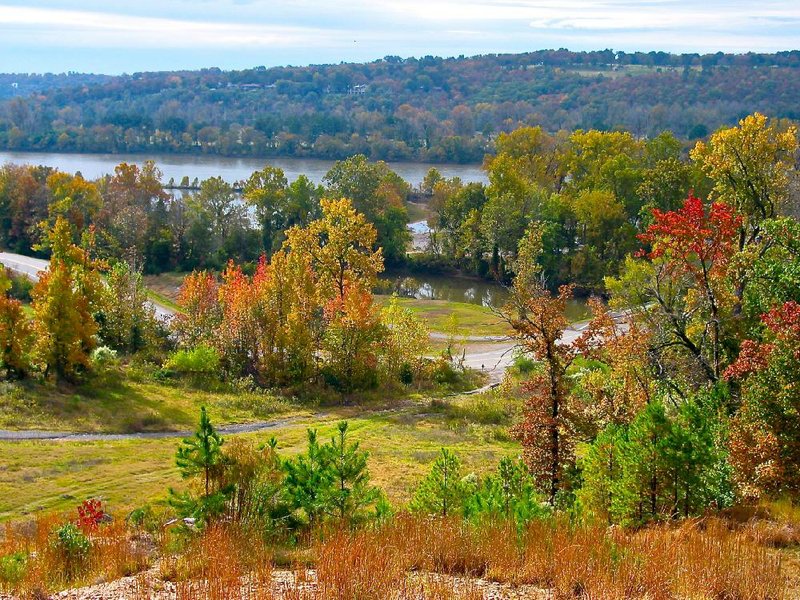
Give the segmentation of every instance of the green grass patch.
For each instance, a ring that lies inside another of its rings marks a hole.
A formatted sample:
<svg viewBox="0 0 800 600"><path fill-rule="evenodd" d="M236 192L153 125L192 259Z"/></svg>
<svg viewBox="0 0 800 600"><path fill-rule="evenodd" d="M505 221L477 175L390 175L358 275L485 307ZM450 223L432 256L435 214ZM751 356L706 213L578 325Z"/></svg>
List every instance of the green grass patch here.
<svg viewBox="0 0 800 600"><path fill-rule="evenodd" d="M163 498L169 486L180 488L182 483L174 466L174 456L178 439L91 442L8 442L2 444L3 467L0 471L0 519L5 520L23 517L37 511L71 509L85 498L98 497L106 501L111 511L119 515L146 502ZM336 423L343 418L349 420L354 440L359 440L362 447L370 452L369 465L373 481L385 490L391 501L401 503L408 501L415 486L428 470L441 447L451 448L458 453L467 471L482 473L494 468L501 457L519 452L517 444L497 432L497 426L473 422L466 417L457 422L430 408L428 401L407 404L403 408L366 414L354 407L341 407L289 422L281 427L244 436L264 443L273 435L278 438L281 455L291 456L305 449L307 427L317 428L322 439L326 440L334 434Z"/></svg>
<svg viewBox="0 0 800 600"><path fill-rule="evenodd" d="M147 275L143 277L144 283L148 289L148 293L152 299L156 300L172 308L177 308L177 300L179 292L187 273L169 272L156 275Z"/></svg>
<svg viewBox="0 0 800 600"><path fill-rule="evenodd" d="M150 300L170 309L175 312L181 312L182 310L180 306L176 302L170 298L152 290L148 288L147 295Z"/></svg>
<svg viewBox="0 0 800 600"><path fill-rule="evenodd" d="M304 409L281 398L265 392L241 391L231 386L207 380L188 381L182 380L160 382L133 369L119 367L94 376L82 385L51 384L34 381L0 384L0 429L45 429L90 432L106 432L121 433L191 429L195 424L200 406L206 406L216 422L220 424L265 420L281 415L302 413Z"/></svg>
<svg viewBox="0 0 800 600"><path fill-rule="evenodd" d="M426 322L431 331L441 333L448 333L452 316L455 315L457 334L463 336L488 336L507 335L511 332L508 324L489 308L473 304L448 301L408 298L399 298L401 306L411 309L414 314ZM390 296L376 296L377 303L383 305L389 304Z"/></svg>

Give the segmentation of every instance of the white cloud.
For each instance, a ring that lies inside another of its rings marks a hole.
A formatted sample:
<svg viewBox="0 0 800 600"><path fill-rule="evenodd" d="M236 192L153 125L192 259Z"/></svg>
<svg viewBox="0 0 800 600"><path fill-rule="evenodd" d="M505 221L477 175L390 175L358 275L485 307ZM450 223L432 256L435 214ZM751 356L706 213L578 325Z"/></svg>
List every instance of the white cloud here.
<svg viewBox="0 0 800 600"><path fill-rule="evenodd" d="M132 47L143 45L154 47L287 47L331 46L353 37L353 33L320 28L277 25L212 22L133 16L111 13L8 6L0 6L0 25L5 43L12 37L29 41L34 37L43 42L69 46Z"/></svg>
<svg viewBox="0 0 800 600"><path fill-rule="evenodd" d="M389 54L404 56L434 54L446 56L495 52L515 52L556 47L580 49L614 48L623 50L718 51L771 51L797 48L800 41L800 0L479 0L145 0L110 2L103 0L0 0L0 70L85 69L112 71L199 67L215 64L229 68L259 64L302 64L348 60L369 60Z"/></svg>
<svg viewBox="0 0 800 600"><path fill-rule="evenodd" d="M383 10L399 16L410 16L422 22L472 22L525 21L535 28L548 29L604 30L631 29L663 29L673 27L689 27L696 32L708 27L729 29L771 24L792 23L796 25L800 22L800 3L792 0L776 0L765 2L708 2L700 3L683 0L505 0L374 0L368 4L359 0L349 2L351 7L380 6Z"/></svg>

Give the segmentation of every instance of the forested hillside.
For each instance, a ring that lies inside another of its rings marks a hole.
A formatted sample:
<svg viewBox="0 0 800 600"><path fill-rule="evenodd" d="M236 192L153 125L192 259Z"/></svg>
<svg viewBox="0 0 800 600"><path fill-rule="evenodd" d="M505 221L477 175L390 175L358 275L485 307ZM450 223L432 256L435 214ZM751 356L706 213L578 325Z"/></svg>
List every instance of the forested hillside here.
<svg viewBox="0 0 800 600"><path fill-rule="evenodd" d="M252 156L309 156L338 159L361 152L374 159L479 162L492 147L495 135L526 125L538 125L551 132L576 129L627 130L637 137L652 136L669 129L682 139L697 139L756 110L781 118L798 119L797 99L800 95L800 52L737 55L719 54L616 53L610 50L578 53L561 50L464 58L412 58L388 57L371 63L253 69L227 72L212 68L200 71L143 73L107 78L71 75L36 77L0 75L0 99L15 95L0 104L0 149L78 152L166 152Z"/></svg>

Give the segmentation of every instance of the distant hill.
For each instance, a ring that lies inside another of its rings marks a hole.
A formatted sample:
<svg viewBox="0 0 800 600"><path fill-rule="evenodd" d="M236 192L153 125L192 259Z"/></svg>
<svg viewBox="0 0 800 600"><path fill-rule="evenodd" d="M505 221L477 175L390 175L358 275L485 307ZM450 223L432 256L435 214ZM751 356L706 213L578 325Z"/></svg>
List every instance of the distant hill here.
<svg viewBox="0 0 800 600"><path fill-rule="evenodd" d="M780 118L800 119L800 51L745 55L590 52L550 51L451 59L387 57L370 63L292 67L140 73L120 76L80 75L0 75L0 149L82 152L187 153L239 156L290 156L340 158L360 152L376 159L479 162L497 133L525 124L541 125L547 130L626 128L639 136L651 136L666 129L687 140L696 139L755 110Z"/></svg>
<svg viewBox="0 0 800 600"><path fill-rule="evenodd" d="M106 75L85 74L81 73L41 74L9 73L0 73L0 100L16 97L24 97L32 94L44 92L59 88L98 84L110 81L114 77Z"/></svg>

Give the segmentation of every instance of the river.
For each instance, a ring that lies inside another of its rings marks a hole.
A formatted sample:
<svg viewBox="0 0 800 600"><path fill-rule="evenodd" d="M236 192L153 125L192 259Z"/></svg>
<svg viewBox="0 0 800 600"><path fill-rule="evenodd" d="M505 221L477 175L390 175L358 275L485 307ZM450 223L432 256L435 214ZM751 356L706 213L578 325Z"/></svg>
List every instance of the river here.
<svg viewBox="0 0 800 600"><path fill-rule="evenodd" d="M0 164L10 163L52 166L64 172L74 173L79 170L86 179L94 179L113 172L115 166L122 162L141 164L148 159L154 160L163 174L163 180L166 184L171 178L178 182L186 175L191 182L195 177L201 180L218 176L230 183L247 179L253 172L262 168L267 164L283 169L289 182L295 180L300 174L304 174L315 183L319 183L335 161L315 159L293 158L230 158L215 156L158 155L37 153L27 152L0 152ZM409 183L415 186L419 185L430 168L435 166L444 177L459 177L465 182L488 182L487 177L480 165L438 164L411 162L389 162L390 167Z"/></svg>

